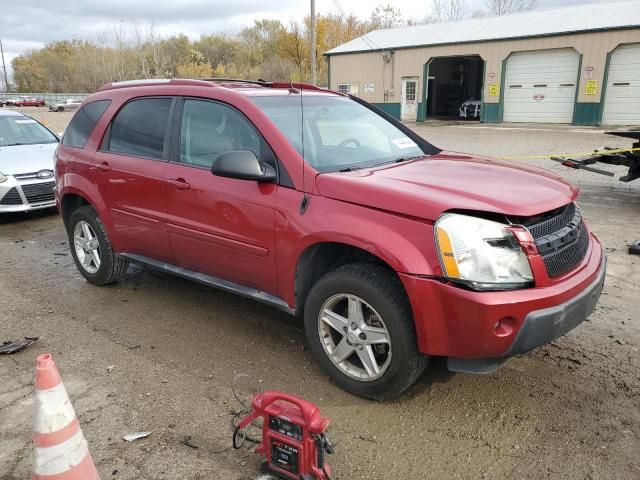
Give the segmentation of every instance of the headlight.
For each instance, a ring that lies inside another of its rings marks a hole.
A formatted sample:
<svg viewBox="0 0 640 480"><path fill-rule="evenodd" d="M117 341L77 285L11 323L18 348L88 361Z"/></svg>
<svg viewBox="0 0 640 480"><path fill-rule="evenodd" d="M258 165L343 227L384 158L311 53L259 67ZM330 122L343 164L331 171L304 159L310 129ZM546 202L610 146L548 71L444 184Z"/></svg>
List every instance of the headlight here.
<svg viewBox="0 0 640 480"><path fill-rule="evenodd" d="M525 287L533 281L530 265L515 236L500 223L465 215L455 214L444 214L435 224L438 251L442 267L448 278L466 284L475 289L482 290L501 290Z"/></svg>
<svg viewBox="0 0 640 480"><path fill-rule="evenodd" d="M3 174L0 171L0 183L3 183L8 180L8 177Z"/></svg>

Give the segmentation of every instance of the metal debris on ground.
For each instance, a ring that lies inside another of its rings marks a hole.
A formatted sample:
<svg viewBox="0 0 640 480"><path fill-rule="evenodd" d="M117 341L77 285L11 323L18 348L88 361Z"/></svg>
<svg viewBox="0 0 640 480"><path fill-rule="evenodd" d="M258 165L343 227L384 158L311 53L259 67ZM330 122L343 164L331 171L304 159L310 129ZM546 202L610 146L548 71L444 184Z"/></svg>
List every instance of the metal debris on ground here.
<svg viewBox="0 0 640 480"><path fill-rule="evenodd" d="M39 337L23 337L25 338L13 341L6 341L0 345L0 354L12 354L20 351L24 349L37 341Z"/></svg>
<svg viewBox="0 0 640 480"><path fill-rule="evenodd" d="M123 437L124 440L130 442L134 441L139 439L148 437L151 433L152 432L137 432L129 434L128 434Z"/></svg>
<svg viewBox="0 0 640 480"><path fill-rule="evenodd" d="M180 441L180 443L190 448L194 449L198 449L199 447L193 443L192 438L190 435L186 435L188 436L184 436Z"/></svg>
<svg viewBox="0 0 640 480"><path fill-rule="evenodd" d="M628 250L629 254L631 254L640 255L640 240L637 241L630 245Z"/></svg>
<svg viewBox="0 0 640 480"><path fill-rule="evenodd" d="M107 367L107 372L110 373L111 373L116 366L117 365L111 365Z"/></svg>

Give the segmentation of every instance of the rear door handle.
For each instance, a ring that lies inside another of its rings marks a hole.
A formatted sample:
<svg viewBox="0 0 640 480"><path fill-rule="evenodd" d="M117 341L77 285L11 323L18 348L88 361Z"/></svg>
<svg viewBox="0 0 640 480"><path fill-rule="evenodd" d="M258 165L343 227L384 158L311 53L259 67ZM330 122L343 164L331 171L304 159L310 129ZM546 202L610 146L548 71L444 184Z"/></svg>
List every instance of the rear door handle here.
<svg viewBox="0 0 640 480"><path fill-rule="evenodd" d="M95 165L95 168L105 172L113 170L112 169L112 167L105 161L106 162L102 162Z"/></svg>
<svg viewBox="0 0 640 480"><path fill-rule="evenodd" d="M167 180L168 183L174 186L179 189L189 189L191 185L182 178L178 178L176 179L171 179Z"/></svg>

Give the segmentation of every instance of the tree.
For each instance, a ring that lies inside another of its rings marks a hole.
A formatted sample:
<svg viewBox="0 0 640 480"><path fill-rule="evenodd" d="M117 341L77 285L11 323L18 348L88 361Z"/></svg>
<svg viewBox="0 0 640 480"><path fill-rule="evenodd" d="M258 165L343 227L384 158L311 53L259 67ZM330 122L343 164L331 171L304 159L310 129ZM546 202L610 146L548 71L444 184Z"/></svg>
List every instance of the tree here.
<svg viewBox="0 0 640 480"><path fill-rule="evenodd" d="M465 17L467 8L465 0L432 0L432 6L430 14L425 18L425 23L440 23L460 20Z"/></svg>
<svg viewBox="0 0 640 480"><path fill-rule="evenodd" d="M485 4L488 11L489 15L495 16L524 11L532 10L537 4L537 0L485 0Z"/></svg>
<svg viewBox="0 0 640 480"><path fill-rule="evenodd" d="M376 7L370 18L370 23L373 28L378 29L385 29L398 27L404 24L400 10L389 4L385 5L380 5Z"/></svg>

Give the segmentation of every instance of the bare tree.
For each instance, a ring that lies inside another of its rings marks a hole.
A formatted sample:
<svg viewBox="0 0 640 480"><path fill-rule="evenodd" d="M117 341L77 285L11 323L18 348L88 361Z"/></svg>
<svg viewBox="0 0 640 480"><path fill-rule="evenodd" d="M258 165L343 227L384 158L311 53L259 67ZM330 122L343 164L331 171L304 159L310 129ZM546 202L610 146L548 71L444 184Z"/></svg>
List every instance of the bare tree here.
<svg viewBox="0 0 640 480"><path fill-rule="evenodd" d="M462 20L466 16L467 10L466 0L432 0L431 10L422 23L438 23Z"/></svg>
<svg viewBox="0 0 640 480"><path fill-rule="evenodd" d="M532 10L537 4L537 0L485 0L485 4L489 15L495 16L518 12Z"/></svg>

